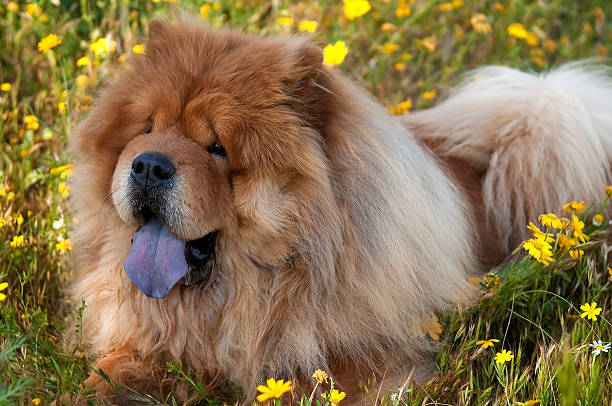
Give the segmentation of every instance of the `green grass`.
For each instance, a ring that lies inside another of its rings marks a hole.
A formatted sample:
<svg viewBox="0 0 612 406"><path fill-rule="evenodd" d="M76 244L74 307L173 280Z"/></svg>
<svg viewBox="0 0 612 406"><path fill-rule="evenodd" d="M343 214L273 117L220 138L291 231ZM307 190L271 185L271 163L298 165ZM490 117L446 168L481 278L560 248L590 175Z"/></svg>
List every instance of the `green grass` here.
<svg viewBox="0 0 612 406"><path fill-rule="evenodd" d="M60 398L92 397L81 388L93 362L82 351L79 320L85 304L68 302L63 292L70 278L69 252L58 249L57 243L70 237L71 220L64 180L69 171L51 171L70 162L65 146L73 127L91 107L99 82L115 74L122 55L129 55L133 45L144 41L147 24L152 18L171 15L171 5L163 2L95 1L39 1L37 12L26 13L26 3L17 2L18 12L5 0L0 3L0 83L11 83L11 91L0 91L0 178L0 282L8 282L5 300L0 302L0 404L29 404L37 397L45 404ZM211 3L207 18L213 26L233 26L264 35L297 32L297 23L306 19L319 22L313 38L321 46L341 40L350 48L347 57L339 67L390 107L409 99L414 109L430 106L470 68L493 63L541 72L569 60L603 57L612 51L612 3L608 0L584 1L470 1L449 11L440 10L441 1L418 0L410 4L410 16L396 17L397 1L373 3L373 10L351 22L344 17L341 3L307 0L297 3L244 1ZM596 227L584 216L591 239L580 262L558 251L555 262L548 268L524 256L520 248L511 262L483 282L480 302L455 313L440 315L445 345L437 360L439 375L426 385L403 388L401 399L383 401L391 405L452 404L479 405L510 405L536 398L549 405L612 405L612 364L608 354L593 356L587 344L597 339L612 341L610 283L606 268L610 227ZM508 34L507 26L519 22L539 39L533 46ZM604 310L596 322L580 318L580 304L596 301ZM94 55L89 44L109 34L116 48L105 55ZM63 42L44 55L38 51L37 42L50 33L56 33ZM490 33L476 33L470 21L475 12L484 14L493 29ZM513 351L515 358L502 366L495 364L493 356L503 348ZM475 341L492 337L501 340L493 348L481 349ZM181 1L182 8L197 14L203 1ZM174 364L171 369L178 379L190 381L189 373ZM39 129L28 129L24 120L28 114L37 117ZM205 402L215 404L196 381L192 384ZM395 43L398 49L389 55L381 51L382 44ZM293 17L293 25L279 25L278 17ZM23 246L10 246L15 236L24 236ZM86 55L91 60L87 66L77 66L76 61ZM377 388L368 388L374 400L378 394ZM434 98L425 98L424 93L435 90ZM435 36L435 48L423 46L431 42ZM404 63L403 71L395 68L397 63Z"/></svg>

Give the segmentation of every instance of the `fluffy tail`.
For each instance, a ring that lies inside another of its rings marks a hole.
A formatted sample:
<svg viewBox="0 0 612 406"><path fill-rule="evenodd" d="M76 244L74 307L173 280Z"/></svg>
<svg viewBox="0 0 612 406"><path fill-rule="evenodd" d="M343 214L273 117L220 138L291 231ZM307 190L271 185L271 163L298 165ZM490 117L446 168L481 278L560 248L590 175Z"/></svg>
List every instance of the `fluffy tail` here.
<svg viewBox="0 0 612 406"><path fill-rule="evenodd" d="M559 212L563 204L572 200L584 200L595 205L603 198L603 187L611 182L610 164L612 160L612 69L583 63L572 63L546 74L534 75L503 67L486 67L472 72L463 85L455 89L448 98L436 107L406 117L406 124L419 136L435 141L436 153L463 160L484 173L482 192L487 216L503 239L504 249L510 249L526 235L525 224L543 212Z"/></svg>

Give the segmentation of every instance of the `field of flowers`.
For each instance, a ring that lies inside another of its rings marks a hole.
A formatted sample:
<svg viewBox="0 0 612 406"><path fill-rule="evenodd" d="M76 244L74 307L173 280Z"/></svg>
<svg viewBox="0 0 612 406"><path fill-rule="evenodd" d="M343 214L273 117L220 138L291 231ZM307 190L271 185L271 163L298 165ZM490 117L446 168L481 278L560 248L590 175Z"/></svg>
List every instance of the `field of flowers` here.
<svg viewBox="0 0 612 406"><path fill-rule="evenodd" d="M76 0L0 1L0 344L0 404L39 405L94 397L81 386L92 364L80 343L80 316L86 304L70 303L62 293L72 274L69 267L71 214L68 205L71 159L65 147L76 123L90 110L99 84L113 75L129 55L143 52L148 22L155 17L170 16L178 1ZM602 188L601 202L570 202L558 211L566 216L542 215L537 223L528 225L534 236L517 249L510 263L472 282L482 287L482 299L472 307L431 318L420 333L445 343L437 361L438 375L424 386L404 386L391 393L379 393L376 387L364 388L373 400L390 405L460 404L467 405L612 405L612 362L608 352L612 338L612 269L608 267L611 227L606 212L612 190ZM325 62L355 79L397 115L430 106L470 68L493 63L539 72L574 59L607 57L612 50L612 2L608 0L498 0L380 0L317 1L251 0L228 1L181 0L177 6L201 17L214 27L231 26L262 35L299 33L312 36L325 51ZM327 391L325 398L313 399L306 393L301 404L339 404L352 396L329 387L323 371L317 371L312 378ZM260 387L262 402L281 397L291 384L270 380ZM178 379L191 379L177 364L171 366ZM74 344L64 345L65 335L75 336ZM203 404L221 404L202 394ZM143 403L163 404L142 395ZM195 392L202 386L192 381Z"/></svg>

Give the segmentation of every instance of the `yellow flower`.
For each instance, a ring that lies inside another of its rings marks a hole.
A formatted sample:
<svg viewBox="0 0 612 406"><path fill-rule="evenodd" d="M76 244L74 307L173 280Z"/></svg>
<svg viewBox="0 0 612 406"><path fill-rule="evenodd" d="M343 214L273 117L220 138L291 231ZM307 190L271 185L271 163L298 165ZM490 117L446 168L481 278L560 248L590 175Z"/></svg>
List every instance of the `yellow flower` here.
<svg viewBox="0 0 612 406"><path fill-rule="evenodd" d="M389 113L395 115L397 115L408 114L412 106L412 104L411 100L407 100L397 104L399 105L389 107Z"/></svg>
<svg viewBox="0 0 612 406"><path fill-rule="evenodd" d="M450 11L461 7L465 4L463 0L453 0L453 1L440 4L439 9L442 11Z"/></svg>
<svg viewBox="0 0 612 406"><path fill-rule="evenodd" d="M71 164L67 164L58 167L52 168L49 172L51 175L60 174L61 178L65 179L70 176L75 165Z"/></svg>
<svg viewBox="0 0 612 406"><path fill-rule="evenodd" d="M6 282L2 282L4 283L0 283L0 292L8 288L8 283ZM4 301L7 297L5 294L1 293L0 294L0 301Z"/></svg>
<svg viewBox="0 0 612 406"><path fill-rule="evenodd" d="M12 12L16 12L19 11L19 6L16 2L12 1L10 1L7 5L7 10Z"/></svg>
<svg viewBox="0 0 612 406"><path fill-rule="evenodd" d="M596 214L595 216L594 214L592 221L593 225L600 227L603 223L604 218L603 217L601 214Z"/></svg>
<svg viewBox="0 0 612 406"><path fill-rule="evenodd" d="M504 349L501 350L503 351L496 353L495 360L497 364L503 364L510 361L514 358L514 356L511 351L507 351Z"/></svg>
<svg viewBox="0 0 612 406"><path fill-rule="evenodd" d="M552 246L546 241L542 239L537 238L533 238L528 240L523 243L523 248L529 252L529 254L539 262L545 265L549 265L553 261L552 254Z"/></svg>
<svg viewBox="0 0 612 406"><path fill-rule="evenodd" d="M344 12L346 16L349 20L353 20L362 16L371 10L371 6L368 0L344 0Z"/></svg>
<svg viewBox="0 0 612 406"><path fill-rule="evenodd" d="M394 68L399 71L402 71L406 69L406 64L402 62L399 62L394 64Z"/></svg>
<svg viewBox="0 0 612 406"><path fill-rule="evenodd" d="M324 382L324 380L327 384L328 375L326 372L320 369L316 369L318 370L315 370L312 376L312 377L316 379L316 381L320 384Z"/></svg>
<svg viewBox="0 0 612 406"><path fill-rule="evenodd" d="M199 12L200 10L200 16L203 18L207 18L211 8L211 5L207 3L201 6Z"/></svg>
<svg viewBox="0 0 612 406"><path fill-rule="evenodd" d="M304 20L306 21L301 21L298 25L298 29L301 31L305 31L307 32L314 33L316 30L318 24L316 21L308 20Z"/></svg>
<svg viewBox="0 0 612 406"><path fill-rule="evenodd" d="M590 23L584 23L583 25L583 29L586 34L592 34L593 32L593 28Z"/></svg>
<svg viewBox="0 0 612 406"><path fill-rule="evenodd" d="M556 215L552 213L547 213L549 214L543 214L538 217L538 219L544 226L558 229L562 229L563 227L562 223Z"/></svg>
<svg viewBox="0 0 612 406"><path fill-rule="evenodd" d="M44 13L40 16L39 20L43 23L47 23L49 20L49 18L48 14Z"/></svg>
<svg viewBox="0 0 612 406"><path fill-rule="evenodd" d="M19 215L16 218L16 222L18 226L22 225L24 221L24 219L22 215L21 214L17 214Z"/></svg>
<svg viewBox="0 0 612 406"><path fill-rule="evenodd" d="M386 32L392 31L396 29L396 26L393 24L389 22L384 22L381 27L381 31Z"/></svg>
<svg viewBox="0 0 612 406"><path fill-rule="evenodd" d="M597 307L597 303L595 302L590 303L592 304L586 303L580 306L580 309L584 312L581 314L581 318L585 318L586 317L591 320L596 321L597 317L596 316L600 314L602 312L602 308Z"/></svg>
<svg viewBox="0 0 612 406"><path fill-rule="evenodd" d="M542 42L542 46L546 51L551 52L551 53L556 51L557 47L557 45L554 40L547 39Z"/></svg>
<svg viewBox="0 0 612 406"><path fill-rule="evenodd" d="M568 203L567 203L563 206L563 210L566 212L577 211L581 211L583 210L585 205L585 201L584 200L580 202L573 201Z"/></svg>
<svg viewBox="0 0 612 406"><path fill-rule="evenodd" d="M597 52L600 57L604 58L608 56L608 51L606 47L602 44L598 44L597 48Z"/></svg>
<svg viewBox="0 0 612 406"><path fill-rule="evenodd" d="M424 92L423 97L427 100L431 100L436 97L436 91L434 90L429 90L431 91Z"/></svg>
<svg viewBox="0 0 612 406"><path fill-rule="evenodd" d="M503 13L505 10L504 6L500 3L499 4L498 2L493 5L493 10L494 10L499 13Z"/></svg>
<svg viewBox="0 0 612 406"><path fill-rule="evenodd" d="M329 401L332 405L336 405L345 398L346 394L345 392L340 392L336 389L333 389L329 395L327 397L325 393L321 394L322 397Z"/></svg>
<svg viewBox="0 0 612 406"><path fill-rule="evenodd" d="M589 237L582 232L583 229L585 225L584 224L576 215L572 215L572 221L571 225L574 231L573 236L583 242L589 241Z"/></svg>
<svg viewBox="0 0 612 406"><path fill-rule="evenodd" d="M67 186L66 182L60 182L58 185L58 191L63 197L67 196L69 191L69 187Z"/></svg>
<svg viewBox="0 0 612 406"><path fill-rule="evenodd" d="M439 9L442 11L449 11L453 9L453 4L450 2L446 2L439 5Z"/></svg>
<svg viewBox="0 0 612 406"><path fill-rule="evenodd" d="M584 250L580 249L571 249L581 243L575 238L570 238L562 234L558 234L558 244L562 251L569 252L570 256L574 258L581 259L584 254Z"/></svg>
<svg viewBox="0 0 612 406"><path fill-rule="evenodd" d="M542 49L538 48L532 48L530 51L530 56L533 61L538 65L541 67L545 67L547 66L547 62L545 58L544 57L544 53Z"/></svg>
<svg viewBox="0 0 612 406"><path fill-rule="evenodd" d="M480 13L476 13L471 17L470 22L472 26L477 33L485 34L491 32L492 28L486 16Z"/></svg>
<svg viewBox="0 0 612 406"><path fill-rule="evenodd" d="M0 90L1 90L5 92L10 92L12 88L12 87L11 83L5 82L0 85Z"/></svg>
<svg viewBox="0 0 612 406"><path fill-rule="evenodd" d="M38 406L41 402L40 398L34 398L33 400L32 398L32 403L36 406Z"/></svg>
<svg viewBox="0 0 612 406"><path fill-rule="evenodd" d="M68 239L64 240L62 240L57 243L56 244L56 249L63 252L63 251L70 250L72 249L72 245L70 240Z"/></svg>
<svg viewBox="0 0 612 406"><path fill-rule="evenodd" d="M611 280L612 282L612 269L611 267L607 267L607 268L609 275L609 280Z"/></svg>
<svg viewBox="0 0 612 406"><path fill-rule="evenodd" d="M90 80L88 76L84 74L81 74L80 76L79 74L75 80L76 82L76 86L80 88L84 88L89 82Z"/></svg>
<svg viewBox="0 0 612 406"><path fill-rule="evenodd" d="M77 60L77 66L88 66L90 62L89 58L87 56L83 56Z"/></svg>
<svg viewBox="0 0 612 406"><path fill-rule="evenodd" d="M45 54L50 50L61 44L62 42L58 37L56 34L49 34L38 42L38 48L39 52Z"/></svg>
<svg viewBox="0 0 612 406"><path fill-rule="evenodd" d="M530 222L528 226L527 227L533 234L536 239L546 240L546 242L550 242L549 243L554 241L554 239L551 234L546 234L539 229L533 222Z"/></svg>
<svg viewBox="0 0 612 406"><path fill-rule="evenodd" d="M58 105L58 111L63 112L65 112L66 108L66 106L65 102L60 102Z"/></svg>
<svg viewBox="0 0 612 406"><path fill-rule="evenodd" d="M533 47L533 46L537 46L539 42L539 38L538 37L535 33L531 32L528 32L526 37L525 40L527 43L529 45Z"/></svg>
<svg viewBox="0 0 612 406"><path fill-rule="evenodd" d="M520 406L532 406L536 404L540 403L542 402L538 399L533 399L535 400L529 400L525 402L517 402L517 405Z"/></svg>
<svg viewBox="0 0 612 406"><path fill-rule="evenodd" d="M277 20L278 24L285 26L289 26L293 25L294 21L292 17L279 17Z"/></svg>
<svg viewBox="0 0 612 406"><path fill-rule="evenodd" d="M413 336L418 337L424 337L427 333L433 340L438 341L439 339L439 335L442 333L443 329L437 318L436 314L430 314L429 316L412 327Z"/></svg>
<svg viewBox="0 0 612 406"><path fill-rule="evenodd" d="M284 382L284 380L275 381L272 377L266 381L267 386L261 385L257 386L257 389L261 394L257 396L257 401L263 402L269 399L278 399L285 393L292 390L291 381Z"/></svg>
<svg viewBox="0 0 612 406"><path fill-rule="evenodd" d="M400 56L401 60L403 61L407 61L413 58L411 53L402 53Z"/></svg>
<svg viewBox="0 0 612 406"><path fill-rule="evenodd" d="M39 127L39 123L37 117L33 115L27 115L24 119L24 123L26 124L26 128L28 129L37 130Z"/></svg>
<svg viewBox="0 0 612 406"><path fill-rule="evenodd" d="M135 44L132 49L133 53L138 54L145 54L145 45L143 44Z"/></svg>
<svg viewBox="0 0 612 406"><path fill-rule="evenodd" d="M424 332L426 332L433 340L438 341L439 339L439 335L442 333L443 329L436 315L432 314L429 319L426 319L422 327Z"/></svg>
<svg viewBox="0 0 612 406"><path fill-rule="evenodd" d="M97 40L90 45L90 49L98 56L102 56L114 51L116 43L108 38L104 37Z"/></svg>
<svg viewBox="0 0 612 406"><path fill-rule="evenodd" d="M477 346L478 345L481 345L483 349L494 346L494 343L496 343L500 341L497 339L489 339L487 340L480 340L476 341Z"/></svg>
<svg viewBox="0 0 612 406"><path fill-rule="evenodd" d="M22 235L18 235L20 236L14 236L9 245L14 248L19 247L24 245L24 236Z"/></svg>
<svg viewBox="0 0 612 406"><path fill-rule="evenodd" d="M606 194L608 197L612 197L612 186L606 186L604 190Z"/></svg>
<svg viewBox="0 0 612 406"><path fill-rule="evenodd" d="M400 2L395 12L396 17L399 18L407 17L411 15L411 7L407 4L404 2Z"/></svg>
<svg viewBox="0 0 612 406"><path fill-rule="evenodd" d="M27 3L25 12L31 16L37 16L41 14L42 10L38 5L34 4L28 4Z"/></svg>
<svg viewBox="0 0 612 406"><path fill-rule="evenodd" d="M348 49L343 41L337 41L334 45L328 44L324 49L324 64L332 66L341 64L345 58L348 52Z"/></svg>
<svg viewBox="0 0 612 406"><path fill-rule="evenodd" d="M421 40L419 40L419 44L424 48L430 51L431 52L435 51L436 47L436 37L434 36L431 36L424 38Z"/></svg>
<svg viewBox="0 0 612 406"><path fill-rule="evenodd" d="M507 29L508 34L514 37L522 39L526 39L528 34L527 30L526 30L522 24L518 23L513 23L508 26Z"/></svg>
<svg viewBox="0 0 612 406"><path fill-rule="evenodd" d="M386 54L386 55L390 55L398 49L399 49L399 46L397 44L393 43L388 43L384 44L380 47L382 52Z"/></svg>

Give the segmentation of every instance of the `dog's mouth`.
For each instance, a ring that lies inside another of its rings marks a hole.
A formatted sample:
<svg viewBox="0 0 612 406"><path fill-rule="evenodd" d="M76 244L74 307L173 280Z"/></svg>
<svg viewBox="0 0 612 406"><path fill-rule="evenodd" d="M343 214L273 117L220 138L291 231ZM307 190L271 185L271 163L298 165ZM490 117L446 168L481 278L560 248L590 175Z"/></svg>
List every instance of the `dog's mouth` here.
<svg viewBox="0 0 612 406"><path fill-rule="evenodd" d="M134 234L130 253L124 263L124 268L127 274L139 289L147 296L155 298L165 298L173 287L182 280L184 285L191 285L202 283L209 285L213 283L216 241L219 231L213 231L198 239L189 241L181 240L171 233L162 220L148 210L143 210L144 225Z"/></svg>

